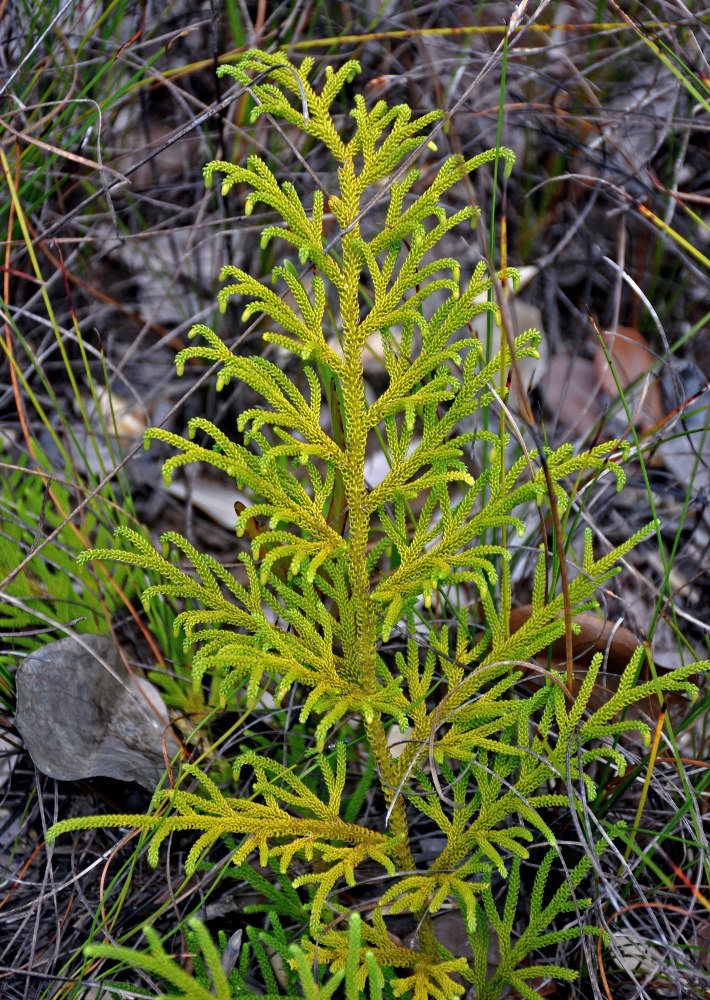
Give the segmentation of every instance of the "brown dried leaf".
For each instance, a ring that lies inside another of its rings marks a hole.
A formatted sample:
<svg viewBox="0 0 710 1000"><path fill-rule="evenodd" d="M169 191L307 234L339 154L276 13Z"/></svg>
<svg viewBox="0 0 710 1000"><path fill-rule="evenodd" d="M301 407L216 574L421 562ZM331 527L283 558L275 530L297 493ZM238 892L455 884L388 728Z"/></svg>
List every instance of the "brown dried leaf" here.
<svg viewBox="0 0 710 1000"><path fill-rule="evenodd" d="M649 372L655 361L655 355L648 343L639 331L631 327L619 326L615 332L603 331L602 337L610 356L619 383L625 394L632 417L641 402L640 413L635 417L635 423L643 430L648 430L663 418L664 411L660 387L656 379L652 378L646 387L643 383L627 396L625 391ZM615 379L601 345L597 343L594 358L594 364L601 388L612 400L618 399L619 394Z"/></svg>
<svg viewBox="0 0 710 1000"><path fill-rule="evenodd" d="M572 634L572 642L574 665L574 677L573 696L577 695L593 657L597 653L604 653L604 664L597 678L589 703L590 709L598 709L617 691L619 679L640 643L627 627L605 620L589 612L574 615L573 620L580 628L579 634ZM542 666L557 670L565 670L565 640L563 636L550 645L549 651L541 651L535 658ZM629 719L657 720L660 706L657 697L653 695L631 706L625 715ZM517 631L529 618L532 613L532 605L524 605L511 610L510 625L511 632ZM683 695L668 693L666 697L667 709L680 713L688 703ZM651 679L648 663L645 659L638 680L643 683ZM657 674L662 675L671 672L656 663Z"/></svg>

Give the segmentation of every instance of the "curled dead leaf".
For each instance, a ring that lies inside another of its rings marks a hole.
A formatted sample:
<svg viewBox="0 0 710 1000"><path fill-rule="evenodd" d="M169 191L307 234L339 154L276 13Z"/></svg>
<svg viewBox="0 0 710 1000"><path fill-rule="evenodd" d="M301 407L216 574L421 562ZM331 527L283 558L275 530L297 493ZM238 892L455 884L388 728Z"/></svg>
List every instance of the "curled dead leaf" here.
<svg viewBox="0 0 710 1000"><path fill-rule="evenodd" d="M579 632L572 635L572 643L574 666L574 696L578 693L594 655L601 652L604 656L604 664L598 675L589 703L590 708L594 710L605 704L618 688L619 679L640 643L631 630L617 622L611 622L589 612L583 612L573 616L574 623L579 626ZM556 670L564 670L566 665L565 652L565 640L563 636L551 644L548 650L542 651L534 658L543 666ZM657 720L660 709L658 698L654 695L632 705L626 712L627 719ZM532 605L525 605L512 609L510 617L510 630L514 633L527 622L532 613ZM666 708L675 715L681 712L689 704L682 694L666 693ZM651 679L648 663L645 659L638 680L639 685ZM657 674L662 675L672 672L656 663Z"/></svg>
<svg viewBox="0 0 710 1000"><path fill-rule="evenodd" d="M648 430L663 418L664 412L660 386L655 376L651 376L648 381L636 386L630 394L626 394L626 390L649 373L657 357L640 331L632 327L620 326L614 331L603 331L602 337L613 366L614 373L600 344L596 344L594 363L601 390L613 401L619 397L617 381L624 392L633 421L643 431Z"/></svg>

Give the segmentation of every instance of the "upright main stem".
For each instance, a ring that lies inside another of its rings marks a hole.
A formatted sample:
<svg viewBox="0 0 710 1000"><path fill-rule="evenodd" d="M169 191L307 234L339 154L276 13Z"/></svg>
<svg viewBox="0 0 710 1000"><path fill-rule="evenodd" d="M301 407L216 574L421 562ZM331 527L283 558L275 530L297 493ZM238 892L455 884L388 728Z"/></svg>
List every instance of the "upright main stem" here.
<svg viewBox="0 0 710 1000"><path fill-rule="evenodd" d="M359 287L361 258L354 241L359 240L359 229L356 225L352 232L343 236L343 268L344 284L340 298L345 369L342 384L345 415L345 461L343 479L349 513L348 561L356 627L352 653L346 652L346 659L350 660L356 682L361 685L365 695L375 695L378 684L376 669L376 648L378 624L370 596L370 583L367 564L370 519L364 475L366 448L365 414L367 409L362 364L364 341L359 322ZM366 721L366 731L370 749L374 756L386 801L390 805L397 791L399 772L388 746L386 732L379 712L375 712L372 718ZM398 852L398 863L406 870L415 867L409 846L405 804L401 795L397 795L391 818L392 833L402 837ZM360 207L352 205L354 220Z"/></svg>
<svg viewBox="0 0 710 1000"><path fill-rule="evenodd" d="M343 480L349 512L348 562L356 624L353 662L357 672L357 680L368 694L374 693L377 685L375 648L377 628L369 593L369 578L367 570L367 551L370 518L364 475L366 445L365 416L367 405L365 397L362 358L364 345L359 322L359 298L360 256L354 244L359 237L359 230L357 226L353 231L343 237L343 267L344 285L340 295L341 315L345 369L343 377L343 398L345 413L345 465L343 471Z"/></svg>

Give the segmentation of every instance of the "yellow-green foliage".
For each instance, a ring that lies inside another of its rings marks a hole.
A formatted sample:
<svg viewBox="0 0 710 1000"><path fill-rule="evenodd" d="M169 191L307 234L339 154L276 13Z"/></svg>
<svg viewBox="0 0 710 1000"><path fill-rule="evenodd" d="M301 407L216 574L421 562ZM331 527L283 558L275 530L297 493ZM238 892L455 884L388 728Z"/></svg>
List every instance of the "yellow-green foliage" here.
<svg viewBox="0 0 710 1000"><path fill-rule="evenodd" d="M162 979L171 989L170 994L161 994L162 1000L231 1000L256 997L266 1000L330 1000L339 988L344 990L346 1000L360 1000L362 995L358 973L361 944L361 922L358 913L353 913L349 920L348 943L348 960L343 968L336 970L322 983L314 983L312 966L299 944L288 945L280 925L276 919L276 935L249 933L250 941L237 951L238 964L231 970L232 960L225 934L220 935L220 948L216 946L203 923L197 918L190 919L187 934L188 945L194 954L195 975L188 973L164 949L157 934L148 926L145 930L150 950L142 954L130 948L106 943L86 947L86 954L92 958L104 958L133 966ZM369 983L369 1000L382 1000L382 975L370 950L365 950L364 964ZM264 942L272 947L293 967L286 967L287 984L285 990L279 988L268 963ZM250 954L253 950L261 966L268 988L266 993L252 991L245 982Z"/></svg>
<svg viewBox="0 0 710 1000"><path fill-rule="evenodd" d="M510 634L507 534L522 534L521 504L546 504L549 487L537 449L507 469L507 436L484 429L479 417L494 403L493 380L511 365L511 351L487 360L468 323L481 310L499 318L484 263L464 282L456 261L433 255L439 240L455 226L478 219L471 205L449 214L439 200L461 177L498 157L513 162L507 149L490 150L468 160L450 156L424 185L417 169L391 177L437 114L413 120L409 107L367 106L357 94L350 124L336 125L328 108L358 67L354 61L327 75L320 93L311 86L312 60L293 68L283 57L252 52L224 71L246 85L256 70L255 113L282 118L328 148L338 167L327 207L337 221L338 237L329 242L324 229L325 196L318 190L304 199L255 154L242 165L216 161L205 168L206 181L221 174L223 191L245 186L247 212L262 203L284 221L264 228L263 243L276 239L296 256L272 271L276 291L238 267L224 267L220 303L244 299L244 319L261 312L272 321L264 339L301 359L306 394L271 360L235 354L204 325L191 331L198 342L175 359L180 373L190 357L219 363L218 388L239 379L261 397L262 403L241 413L234 438L200 416L190 422L190 439L158 429L146 434L176 449L164 466L167 480L179 466L202 461L223 471L253 500L236 518L236 531L253 539L236 575L172 532L161 539L192 565L187 573L135 531L121 530L118 546L86 555L149 569L161 581L143 594L145 603L164 594L191 601L176 623L194 656L193 679L218 674L224 703L240 688L255 698L265 675L274 678L277 704L295 684L304 692L299 722L313 721L318 754L300 773L250 751L234 760L235 777L251 774L249 797L228 797L202 772L186 766L175 788L158 794L152 814L73 820L56 825L50 835L88 825L138 826L152 835L150 861L170 831L195 831L188 869L221 837L236 843L235 867L257 850L260 863L288 872L295 856L304 868L293 885L311 888L304 951L336 971L354 968L361 988L374 965L385 971L391 996L451 998L474 982L477 997L496 997L508 984L527 997L537 995L523 980L539 975L572 978L572 973L549 964L524 970L529 952L561 939L553 921L573 907L573 891L590 866L584 860L545 906L542 902L545 879L558 850L542 809L580 809L582 789L593 800L597 789L586 765L602 757L621 773L625 760L608 738L641 724L622 721L619 712L651 691L694 690L688 679L697 664L649 685L634 686L641 653L625 671L617 693L594 712L587 704L600 662L596 662L574 703L559 678L523 686L517 662L533 656L564 633L563 596L550 592L541 557L529 622ZM346 781L346 744L327 742L344 717L359 720L389 814L386 829L361 826L343 798ZM386 880L380 902L362 922L362 948L352 952L337 892L366 860L380 865ZM585 470L605 470L624 484L612 441L575 456L568 445L544 456L561 511L570 503L564 480ZM575 611L593 607L595 590L615 572L615 562L649 532L650 526L598 559L590 538L568 594ZM513 940L520 866L537 834L551 845L532 894L536 908L522 944ZM476 962L446 953L431 918L446 904L459 907ZM429 866L418 869L409 845L409 823L420 812L439 828L446 844ZM372 334L379 335L387 380L379 396L366 400L362 355ZM420 927L418 951L393 943L387 932L385 913L411 911ZM360 215L376 184L389 182L385 220L369 240L360 231ZM390 462L382 482L365 483L366 445L378 434ZM487 627L479 634L458 595L462 584L478 594ZM502 962L490 987L484 982L489 931L497 934ZM438 589L458 620L451 630L428 611ZM514 342L516 357L535 355L540 334L530 329ZM409 734L399 757L388 746L387 729L394 720ZM504 914L499 916L490 886L500 876L510 880ZM484 470L476 476L466 455L474 443L486 449ZM407 633L406 652L387 655L387 642L395 628ZM428 652L422 656L415 635L415 614L428 625ZM320 420L324 398L331 418Z"/></svg>

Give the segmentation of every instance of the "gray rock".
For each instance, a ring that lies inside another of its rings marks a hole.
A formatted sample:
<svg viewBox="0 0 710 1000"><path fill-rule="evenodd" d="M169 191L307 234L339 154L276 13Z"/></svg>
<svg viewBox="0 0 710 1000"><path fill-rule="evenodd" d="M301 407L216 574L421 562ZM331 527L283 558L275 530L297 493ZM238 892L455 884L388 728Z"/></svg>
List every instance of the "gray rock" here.
<svg viewBox="0 0 710 1000"><path fill-rule="evenodd" d="M171 756L178 750L177 741L167 726L168 720L166 708L157 689L147 681L132 678L123 663L110 636L104 635L67 636L44 646L25 658L17 672L17 710L15 723L37 768L51 777L62 780L76 780L96 776L102 776L137 782L150 791L154 790L164 771L163 734L167 732L167 749Z"/></svg>

